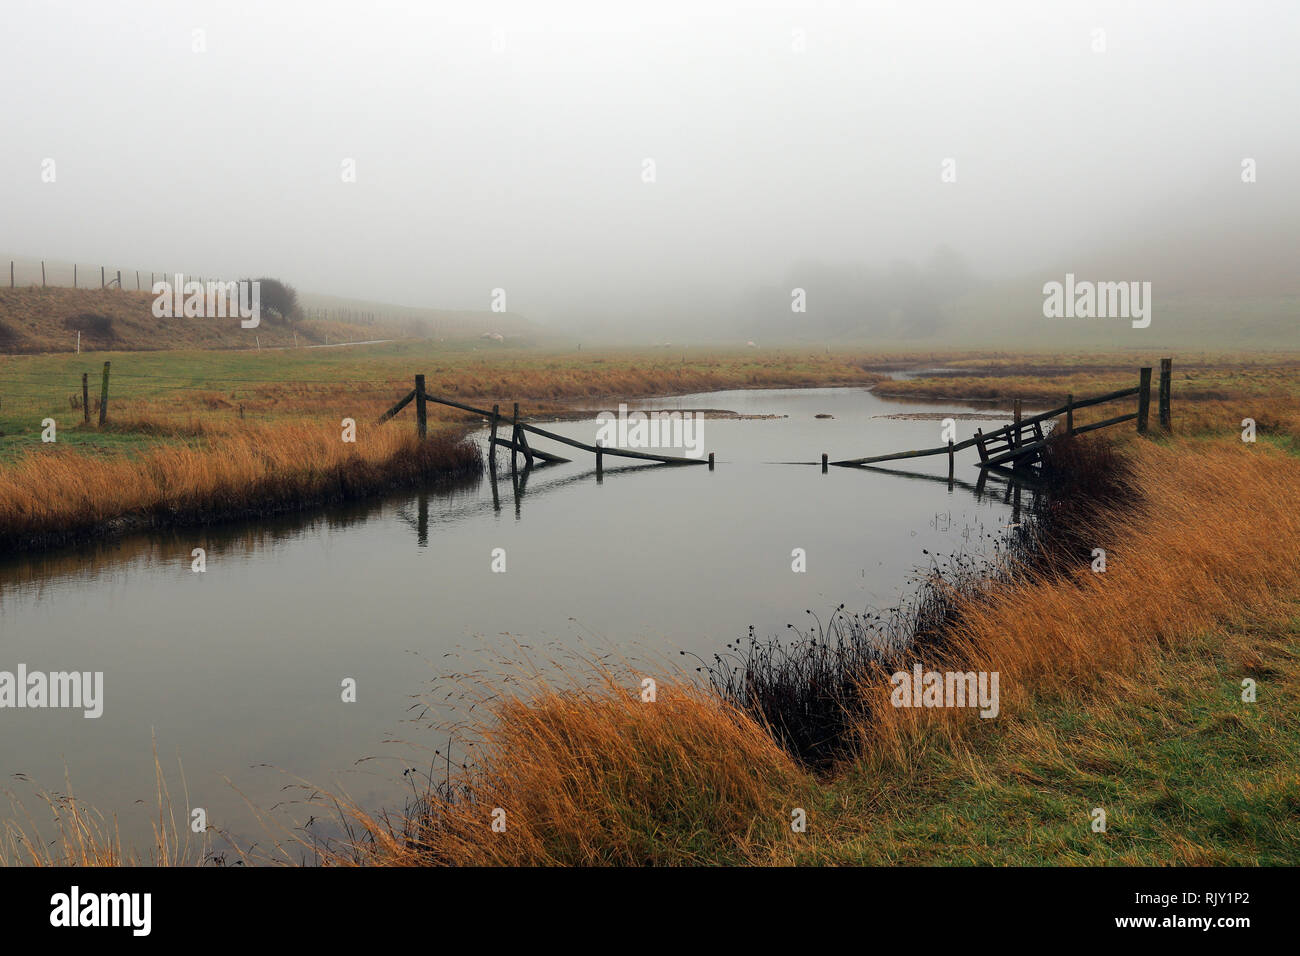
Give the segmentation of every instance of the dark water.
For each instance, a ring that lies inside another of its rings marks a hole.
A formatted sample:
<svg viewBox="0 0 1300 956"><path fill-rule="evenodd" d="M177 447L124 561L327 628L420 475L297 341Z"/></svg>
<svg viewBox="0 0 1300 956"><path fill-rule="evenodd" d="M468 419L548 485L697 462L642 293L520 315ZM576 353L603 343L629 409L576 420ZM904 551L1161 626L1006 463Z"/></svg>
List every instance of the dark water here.
<svg viewBox="0 0 1300 956"><path fill-rule="evenodd" d="M791 464L940 445L939 422L882 418L893 413L970 413L973 408L883 401L860 389L724 391L642 403L651 408L706 408L789 418L704 421L703 446L717 455L717 470L609 464L599 484L589 458L533 470L517 493L507 469L495 495L487 477L464 488L401 497L306 518L136 538L0 564L0 669L104 671L104 716L86 720L78 710L0 710L0 766L7 788L34 807L20 773L50 791L64 789L65 768L78 798L118 817L125 842L148 846L155 798L153 736L183 824L185 806L206 808L209 822L247 841L266 839L264 829L235 788L262 811L301 795L287 787L300 778L347 793L367 806L402 804L401 768L426 763L445 739L417 721L421 696L437 709L430 682L453 672L496 668L525 650L554 655L568 648L618 652L633 662L677 661L679 647L708 655L755 625L761 637L807 621L804 611L890 606L911 589L911 575L935 554L980 550L1011 516L999 493L977 497L969 487L864 471ZM551 430L592 442L597 425L591 421L543 424ZM946 458L900 463L909 470L946 480ZM957 421L957 440L1000 423L998 419ZM959 481L975 481L969 451L956 464ZM207 572L191 572L191 550L207 548ZM356 679L357 702L341 701L343 679ZM794 548L806 550L807 573L791 571ZM491 571L494 548L505 549L506 573ZM535 446L566 454L563 447L535 438ZM183 764L189 802L181 789L177 759Z"/></svg>

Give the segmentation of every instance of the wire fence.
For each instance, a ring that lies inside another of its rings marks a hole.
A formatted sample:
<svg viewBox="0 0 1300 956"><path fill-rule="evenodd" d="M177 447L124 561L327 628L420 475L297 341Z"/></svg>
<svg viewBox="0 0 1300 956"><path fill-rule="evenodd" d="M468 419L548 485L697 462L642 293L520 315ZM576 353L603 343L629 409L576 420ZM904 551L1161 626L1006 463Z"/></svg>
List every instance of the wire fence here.
<svg viewBox="0 0 1300 956"><path fill-rule="evenodd" d="M174 287L177 283L183 288L185 283L195 281L206 287L205 282L226 282L233 281L219 277L176 271L146 271L135 269L124 269L113 266L48 261L35 259L11 258L8 262L8 288L27 288L31 287L118 290L152 293L155 282L166 281ZM303 308L304 318L319 321L334 321L357 325L371 325L412 320L413 316L346 306L331 307L309 306Z"/></svg>

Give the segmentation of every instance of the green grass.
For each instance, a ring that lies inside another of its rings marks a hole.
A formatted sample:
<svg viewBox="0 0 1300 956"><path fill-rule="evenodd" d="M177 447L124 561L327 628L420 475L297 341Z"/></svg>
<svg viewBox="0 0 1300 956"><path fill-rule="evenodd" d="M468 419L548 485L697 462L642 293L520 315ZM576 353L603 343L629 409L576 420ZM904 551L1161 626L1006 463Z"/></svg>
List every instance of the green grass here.
<svg viewBox="0 0 1300 956"><path fill-rule="evenodd" d="M1167 651L1137 674L1092 693L1037 699L1029 710L977 730L964 750L938 742L910 767L857 767L819 791L818 822L795 862L877 865L1093 865L1300 864L1300 659L1300 616L1285 621L1228 628ZM1258 682L1258 702L1241 702L1241 680L1249 676ZM1092 832L1090 812L1097 806L1107 811L1107 831Z"/></svg>

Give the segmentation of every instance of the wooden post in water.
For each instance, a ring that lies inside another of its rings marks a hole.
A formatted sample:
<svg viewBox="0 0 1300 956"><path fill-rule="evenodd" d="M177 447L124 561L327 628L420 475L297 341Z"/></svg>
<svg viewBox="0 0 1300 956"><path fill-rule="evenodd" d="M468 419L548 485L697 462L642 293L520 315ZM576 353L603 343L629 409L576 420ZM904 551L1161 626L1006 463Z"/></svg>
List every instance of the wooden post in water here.
<svg viewBox="0 0 1300 956"><path fill-rule="evenodd" d="M517 470L518 445L520 430L518 425L519 413L519 404L515 401L513 408L511 447L511 469L513 475Z"/></svg>
<svg viewBox="0 0 1300 956"><path fill-rule="evenodd" d="M1152 367L1144 367L1140 369L1139 400L1138 405L1137 430L1139 434L1146 434L1148 430L1151 379Z"/></svg>
<svg viewBox="0 0 1300 956"><path fill-rule="evenodd" d="M495 471L496 465L495 452L497 436L499 413L499 404L494 404L492 410L492 417L490 427L489 456L489 466L491 470Z"/></svg>
<svg viewBox="0 0 1300 956"><path fill-rule="evenodd" d="M825 475L828 471L828 453L823 452L821 456L821 472ZM713 453L710 453L710 466L712 466Z"/></svg>
<svg viewBox="0 0 1300 956"><path fill-rule="evenodd" d="M954 444L951 438L948 442L948 480L950 487L954 480ZM825 470L825 456L823 456L823 470Z"/></svg>
<svg viewBox="0 0 1300 956"><path fill-rule="evenodd" d="M1066 435L1072 435L1074 431L1073 412L1073 393L1067 394L1066 419Z"/></svg>
<svg viewBox="0 0 1300 956"><path fill-rule="evenodd" d="M603 476L603 446L599 443L596 444L596 476L598 481L602 480Z"/></svg>
<svg viewBox="0 0 1300 956"><path fill-rule="evenodd" d="M83 422L88 425L90 421L90 414L88 394L88 373L83 372L82 381L83 413Z"/></svg>
<svg viewBox="0 0 1300 956"><path fill-rule="evenodd" d="M1172 431L1171 416L1171 394L1172 358L1162 358L1161 361L1158 393L1159 413L1159 424L1162 431L1168 432Z"/></svg>
<svg viewBox="0 0 1300 956"><path fill-rule="evenodd" d="M101 405L99 415L99 426L101 427L106 423L108 403L110 370L110 362L105 360L103 368L101 396Z"/></svg>
<svg viewBox="0 0 1300 956"><path fill-rule="evenodd" d="M708 456L708 467L710 471L713 471L715 467L715 453L710 452ZM823 457L825 458L825 454Z"/></svg>
<svg viewBox="0 0 1300 956"><path fill-rule="evenodd" d="M425 376L418 373L415 377L415 383L418 439L425 440L427 433L427 414L425 384Z"/></svg>

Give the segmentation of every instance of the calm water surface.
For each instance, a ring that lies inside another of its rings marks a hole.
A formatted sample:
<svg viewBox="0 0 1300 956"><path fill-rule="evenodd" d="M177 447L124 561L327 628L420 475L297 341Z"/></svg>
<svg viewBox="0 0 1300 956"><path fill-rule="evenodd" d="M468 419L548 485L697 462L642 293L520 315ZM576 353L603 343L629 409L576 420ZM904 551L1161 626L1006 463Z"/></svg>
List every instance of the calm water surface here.
<svg viewBox="0 0 1300 956"><path fill-rule="evenodd" d="M753 626L764 637L846 602L850 610L891 606L912 589L912 574L937 554L977 550L1011 518L1000 494L978 497L968 488L874 472L779 463L855 457L940 444L938 422L883 417L898 413L978 411L968 406L889 402L857 388L715 392L642 403L647 408L724 409L776 419L704 421L704 448L717 454L717 470L610 464L599 484L588 456L534 470L517 492L506 469L495 493L488 477L455 490L409 495L303 518L145 536L0 563L0 669L104 671L104 716L86 720L78 710L0 710L0 768L8 789L33 808L31 784L62 792L66 772L79 799L119 818L125 843L149 846L154 797L153 737L179 809L185 808L176 761L183 766L191 806L204 806L210 822L247 843L267 836L240 793L262 811L297 798L296 777L341 790L368 806L402 805L401 768L429 761L429 749L446 741L418 718L423 700L442 714L443 677L520 658L520 644L540 655L614 650L633 662L678 661L678 648L709 655ZM542 426L591 443L598 425L584 420ZM946 479L946 458L899 463L908 470ZM958 440L1003 421L958 420ZM958 459L957 478L971 483L977 474L970 451ZM190 552L207 548L207 573L192 573ZM358 701L342 703L340 682L356 679ZM807 573L790 570L795 547L807 551ZM506 574L490 570L494 548L506 550ZM279 820L307 812L290 806L271 812ZM535 446L564 454L564 448L536 437Z"/></svg>

